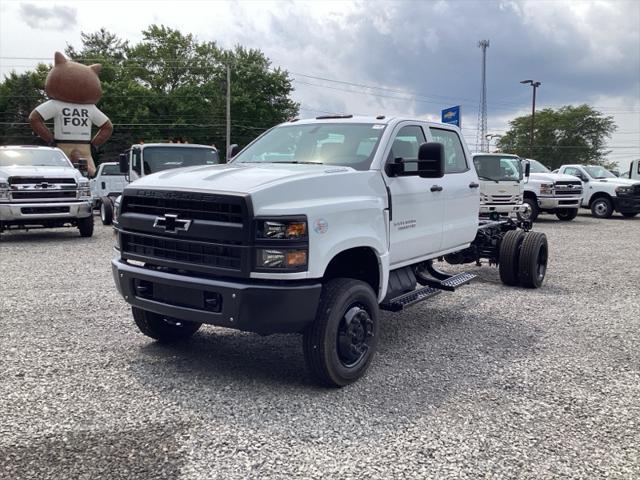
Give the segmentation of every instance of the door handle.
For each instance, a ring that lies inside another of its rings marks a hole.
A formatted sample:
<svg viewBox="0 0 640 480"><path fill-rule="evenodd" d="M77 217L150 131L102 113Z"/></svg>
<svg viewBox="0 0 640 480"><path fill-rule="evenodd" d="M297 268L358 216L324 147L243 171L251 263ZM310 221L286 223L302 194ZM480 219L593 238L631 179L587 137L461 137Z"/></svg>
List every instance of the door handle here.
<svg viewBox="0 0 640 480"><path fill-rule="evenodd" d="M434 185L430 187L431 192L443 191L443 187L438 185Z"/></svg>
<svg viewBox="0 0 640 480"><path fill-rule="evenodd" d="M106 189L106 185L105 182L101 182L101 187L103 190Z"/></svg>
<svg viewBox="0 0 640 480"><path fill-rule="evenodd" d="M469 184L469 188L478 188L479 186L479 184L475 182L472 182Z"/></svg>

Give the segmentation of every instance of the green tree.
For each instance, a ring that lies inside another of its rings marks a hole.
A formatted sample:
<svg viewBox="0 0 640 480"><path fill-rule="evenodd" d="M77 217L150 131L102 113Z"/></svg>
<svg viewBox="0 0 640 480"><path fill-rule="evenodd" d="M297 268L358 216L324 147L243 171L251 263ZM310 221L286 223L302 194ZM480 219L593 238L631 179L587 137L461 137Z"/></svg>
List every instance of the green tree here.
<svg viewBox="0 0 640 480"><path fill-rule="evenodd" d="M565 106L558 109L544 109L536 113L533 152L530 148L530 137L531 115L516 118L510 122L510 129L497 143L501 151L518 154L523 157L534 158L549 167L555 169L563 164L574 163L595 164L609 166L605 157L611 151L606 149L606 142L617 128L612 117L606 116L586 104L578 106Z"/></svg>

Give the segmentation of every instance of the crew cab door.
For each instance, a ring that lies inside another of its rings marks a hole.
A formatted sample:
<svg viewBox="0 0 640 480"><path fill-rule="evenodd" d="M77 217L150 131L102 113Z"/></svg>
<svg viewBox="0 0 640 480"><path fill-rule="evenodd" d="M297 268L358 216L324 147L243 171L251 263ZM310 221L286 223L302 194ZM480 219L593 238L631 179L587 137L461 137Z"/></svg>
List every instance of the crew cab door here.
<svg viewBox="0 0 640 480"><path fill-rule="evenodd" d="M385 172L385 180L389 189L390 201L390 266L408 263L420 257L424 257L439 251L442 240L442 225L444 212L442 191L440 190L441 179L420 178L419 176L397 176L391 177ZM406 160L417 160L419 146L427 141L423 127L416 123L404 123L397 126L385 155L387 162L393 162L397 157ZM405 164L406 171L417 171L417 163Z"/></svg>
<svg viewBox="0 0 640 480"><path fill-rule="evenodd" d="M438 182L443 188L441 193L444 208L443 225L443 233L441 250L447 250L470 243L475 238L478 226L479 204L479 183L475 169L472 165L470 154L465 151L464 144L456 130L443 127L429 127L430 132L433 142L443 143L444 149L445 176Z"/></svg>

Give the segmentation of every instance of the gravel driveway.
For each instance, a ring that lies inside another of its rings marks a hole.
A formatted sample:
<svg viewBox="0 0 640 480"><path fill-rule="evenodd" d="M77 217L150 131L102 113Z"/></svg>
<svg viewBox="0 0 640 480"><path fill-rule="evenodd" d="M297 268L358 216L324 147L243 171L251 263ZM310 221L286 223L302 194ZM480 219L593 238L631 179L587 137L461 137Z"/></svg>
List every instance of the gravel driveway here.
<svg viewBox="0 0 640 480"><path fill-rule="evenodd" d="M164 347L139 334L127 306L117 295L110 272L112 229L100 225L92 239L81 239L75 229L5 234L0 245L0 479L39 479L430 478L640 478L640 218L599 220L582 213L575 221L563 224L550 215L541 217L535 228L549 235L551 261L546 282L540 291L502 287L496 268L466 266L480 278L455 294L444 293L401 314L384 313L379 352L366 378L340 391L315 388L304 368L300 337L288 335L265 337L205 326L190 342L176 347Z"/></svg>

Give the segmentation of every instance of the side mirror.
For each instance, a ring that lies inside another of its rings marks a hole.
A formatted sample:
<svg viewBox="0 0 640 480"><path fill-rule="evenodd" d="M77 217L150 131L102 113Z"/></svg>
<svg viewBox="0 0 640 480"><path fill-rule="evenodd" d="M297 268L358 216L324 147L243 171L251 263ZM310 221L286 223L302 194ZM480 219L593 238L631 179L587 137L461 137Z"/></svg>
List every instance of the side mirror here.
<svg viewBox="0 0 640 480"><path fill-rule="evenodd" d="M420 145L418 155L418 175L422 178L440 178L444 176L444 144L437 142L428 142Z"/></svg>
<svg viewBox="0 0 640 480"><path fill-rule="evenodd" d="M579 177L581 181L585 182L589 182L588 176L587 178L584 174L581 174L577 177Z"/></svg>
<svg viewBox="0 0 640 480"><path fill-rule="evenodd" d="M121 153L119 156L119 169L122 174L128 174L129 168L129 162L128 155L125 153Z"/></svg>
<svg viewBox="0 0 640 480"><path fill-rule="evenodd" d="M228 149L227 152L226 161L228 162L239 153L240 149L239 145L237 144L231 144Z"/></svg>
<svg viewBox="0 0 640 480"><path fill-rule="evenodd" d="M530 162L526 162L525 164L525 168L524 175L526 178L530 177L530 172L531 166Z"/></svg>

